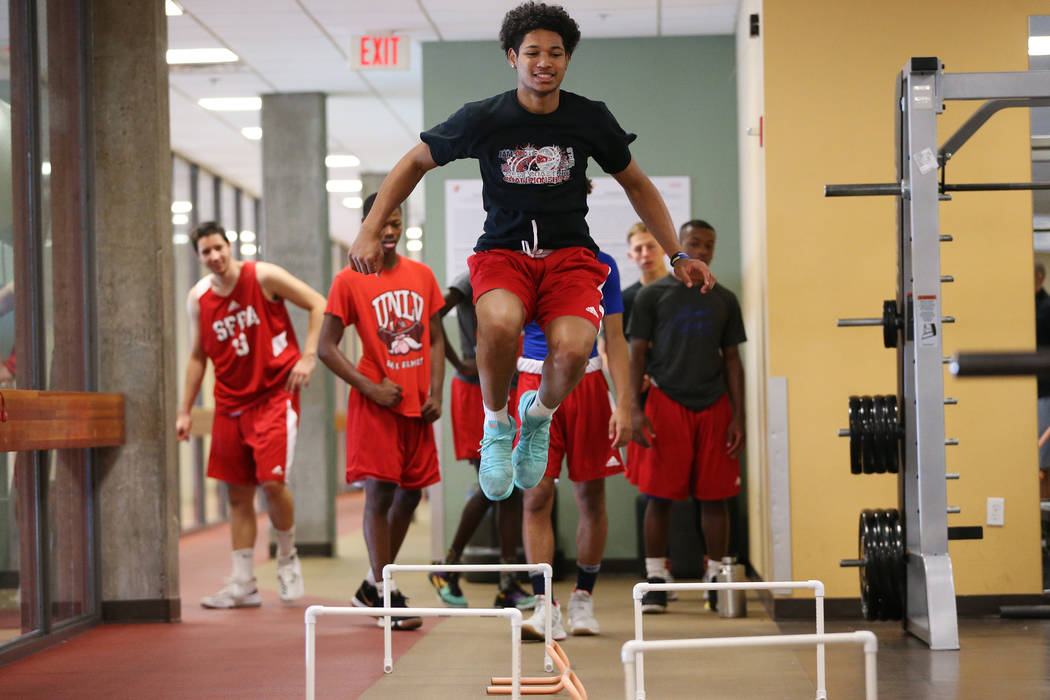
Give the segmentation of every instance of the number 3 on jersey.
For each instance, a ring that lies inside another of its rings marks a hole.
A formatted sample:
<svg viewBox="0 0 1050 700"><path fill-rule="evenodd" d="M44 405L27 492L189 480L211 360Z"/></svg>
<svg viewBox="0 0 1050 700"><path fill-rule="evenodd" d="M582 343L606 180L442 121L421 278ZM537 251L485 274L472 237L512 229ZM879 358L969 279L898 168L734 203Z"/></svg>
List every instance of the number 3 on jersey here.
<svg viewBox="0 0 1050 700"><path fill-rule="evenodd" d="M245 356L249 354L250 350L246 335L242 332L231 340L237 356Z"/></svg>

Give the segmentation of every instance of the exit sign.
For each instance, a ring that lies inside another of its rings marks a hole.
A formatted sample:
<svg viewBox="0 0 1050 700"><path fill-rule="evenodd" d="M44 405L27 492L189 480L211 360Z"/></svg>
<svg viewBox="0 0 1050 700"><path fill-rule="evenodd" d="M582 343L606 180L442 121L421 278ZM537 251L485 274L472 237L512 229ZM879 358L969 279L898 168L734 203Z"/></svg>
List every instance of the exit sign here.
<svg viewBox="0 0 1050 700"><path fill-rule="evenodd" d="M409 38L402 36L385 35L387 36L356 36L351 39L350 62L352 68L358 69L405 70L409 68L410 49Z"/></svg>

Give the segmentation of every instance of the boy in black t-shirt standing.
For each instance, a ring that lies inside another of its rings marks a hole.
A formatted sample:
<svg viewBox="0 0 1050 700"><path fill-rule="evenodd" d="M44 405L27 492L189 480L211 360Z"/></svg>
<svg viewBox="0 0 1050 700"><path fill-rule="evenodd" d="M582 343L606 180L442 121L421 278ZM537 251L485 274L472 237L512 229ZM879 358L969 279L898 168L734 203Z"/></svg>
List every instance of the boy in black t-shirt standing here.
<svg viewBox="0 0 1050 700"><path fill-rule="evenodd" d="M734 294L719 284L704 296L669 275L641 288L637 296L630 321L631 351L631 384L635 399L631 412L635 441L628 446L629 479L649 498L644 519L644 537L647 577L650 583L665 583L672 501L695 498L701 502L701 526L707 547L708 564L704 579L711 580L728 547L729 519L727 499L740 492L739 455L744 443L744 373L737 345L746 340L740 307ZM705 221L693 220L681 227L681 243L688 254L709 264L714 254L715 230ZM666 610L667 593L652 590L643 597L642 611L648 614ZM640 397L644 373L651 375L651 385L643 410Z"/></svg>
<svg viewBox="0 0 1050 700"><path fill-rule="evenodd" d="M622 185L636 210L670 256L674 274L686 284L711 289L716 282L705 264L681 253L667 209L655 187L633 159L628 147L636 136L624 132L604 104L559 89L580 36L578 26L562 7L528 2L506 13L500 32L501 46L517 78L516 89L464 106L443 123L421 134L421 142L400 160L383 183L374 207L350 250L350 264L360 273L376 272L380 258L379 224L405 199L427 171L461 157L479 160L487 219L469 264L478 321L477 361L485 413L479 481L485 494L493 500L507 499L516 484L523 489L535 488L545 474L551 415L581 379L603 315L601 288L609 270L595 258L597 249L586 224L587 158L592 158ZM536 320L546 335L550 351L538 391L523 392L519 400L520 434L507 409L508 388L515 371L519 336L526 322Z"/></svg>

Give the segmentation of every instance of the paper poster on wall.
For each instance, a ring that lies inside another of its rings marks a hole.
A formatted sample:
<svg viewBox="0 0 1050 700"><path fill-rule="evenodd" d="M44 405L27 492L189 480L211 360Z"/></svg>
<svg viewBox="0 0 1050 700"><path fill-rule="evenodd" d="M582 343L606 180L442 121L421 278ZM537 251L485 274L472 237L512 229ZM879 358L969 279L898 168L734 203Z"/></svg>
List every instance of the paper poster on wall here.
<svg viewBox="0 0 1050 700"><path fill-rule="evenodd" d="M620 271L622 287L626 287L639 279L640 274L636 266L628 260L626 234L631 225L639 219L622 188L612 177L593 177L593 190L588 199L589 212L587 218L591 234L598 246L616 260ZM466 260L472 254L474 245L483 232L485 217L482 200L482 181L478 179L452 179L445 182L446 229L446 274L449 282L467 270ZM678 227L690 218L690 178L686 176L665 176L651 178L666 203L674 225Z"/></svg>

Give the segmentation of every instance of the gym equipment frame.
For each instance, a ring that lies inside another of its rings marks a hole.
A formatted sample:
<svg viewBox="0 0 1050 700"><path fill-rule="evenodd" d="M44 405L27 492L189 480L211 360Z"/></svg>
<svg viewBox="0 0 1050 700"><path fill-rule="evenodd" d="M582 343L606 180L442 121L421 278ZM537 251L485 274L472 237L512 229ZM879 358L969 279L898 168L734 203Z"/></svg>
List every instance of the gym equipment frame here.
<svg viewBox="0 0 1050 700"><path fill-rule="evenodd" d="M743 647L784 646L815 644L822 646L828 644L862 644L865 657L865 699L877 700L877 657L878 643L874 632L861 630L847 633L754 636L640 641L631 639L621 647L621 658L625 675L625 700L632 700L638 683L643 682L643 668L636 668L637 662L643 652L650 652L683 649L735 648Z"/></svg>
<svg viewBox="0 0 1050 700"><path fill-rule="evenodd" d="M647 591L769 590L797 589L810 589L814 591L815 605L816 636L824 635L824 604L825 588L823 583L818 580L779 582L712 582L690 583L665 583L659 584L644 582L636 584L633 588L635 641L643 641L643 622L642 599ZM817 642L816 663L817 685L815 700L827 700L824 644ZM645 700L646 695L644 687L644 657L642 651L638 651L635 656L636 678L636 689L635 700Z"/></svg>
<svg viewBox="0 0 1050 700"><path fill-rule="evenodd" d="M896 301L879 319L840 319L839 325L882 325L886 347L897 347L897 390L902 428L898 447L904 452L898 477L898 501L905 542L904 628L936 650L959 649L958 624L952 564L948 552L948 540L980 538L979 528L948 528L947 515L959 510L948 506L946 481L959 475L947 473L945 446L958 443L945 437L944 398L942 326L955 318L942 316L940 285L953 279L940 273L940 244L953 238L939 232L939 201L951 200L951 192L1050 189L1050 182L953 184L945 182L948 162L990 117L1002 109L1050 106L1050 71L946 74L938 57L911 58L898 75L896 94L897 182L868 185L826 185L825 197L891 195L898 197L897 268ZM984 104L940 148L937 144L937 118L947 100L985 100ZM843 565L866 566L863 559L843 561Z"/></svg>
<svg viewBox="0 0 1050 700"><path fill-rule="evenodd" d="M412 572L541 572L544 577L545 590L549 595L552 590L552 565L544 563L539 564L454 564L410 565L389 564L384 566L382 576L384 593L383 600L384 607L390 607L391 578L396 571ZM551 605L545 607L544 634L545 653L544 662L544 670L550 673L554 668L554 662L547 649L552 643L551 633L552 619ZM384 672L390 674L393 670L391 630L391 618L386 615L383 619L384 635Z"/></svg>
<svg viewBox="0 0 1050 700"><path fill-rule="evenodd" d="M392 608L388 606L380 608L354 607L344 607L313 605L305 610L306 640L305 664L306 668L306 700L315 700L316 654L316 622L318 618L328 616L360 616L381 617L386 616L389 621L389 615L424 617L448 617L503 618L509 620L511 633L511 695L514 700L520 700L521 692L521 636L522 616L521 611L514 608L497 608L493 609L473 608Z"/></svg>

